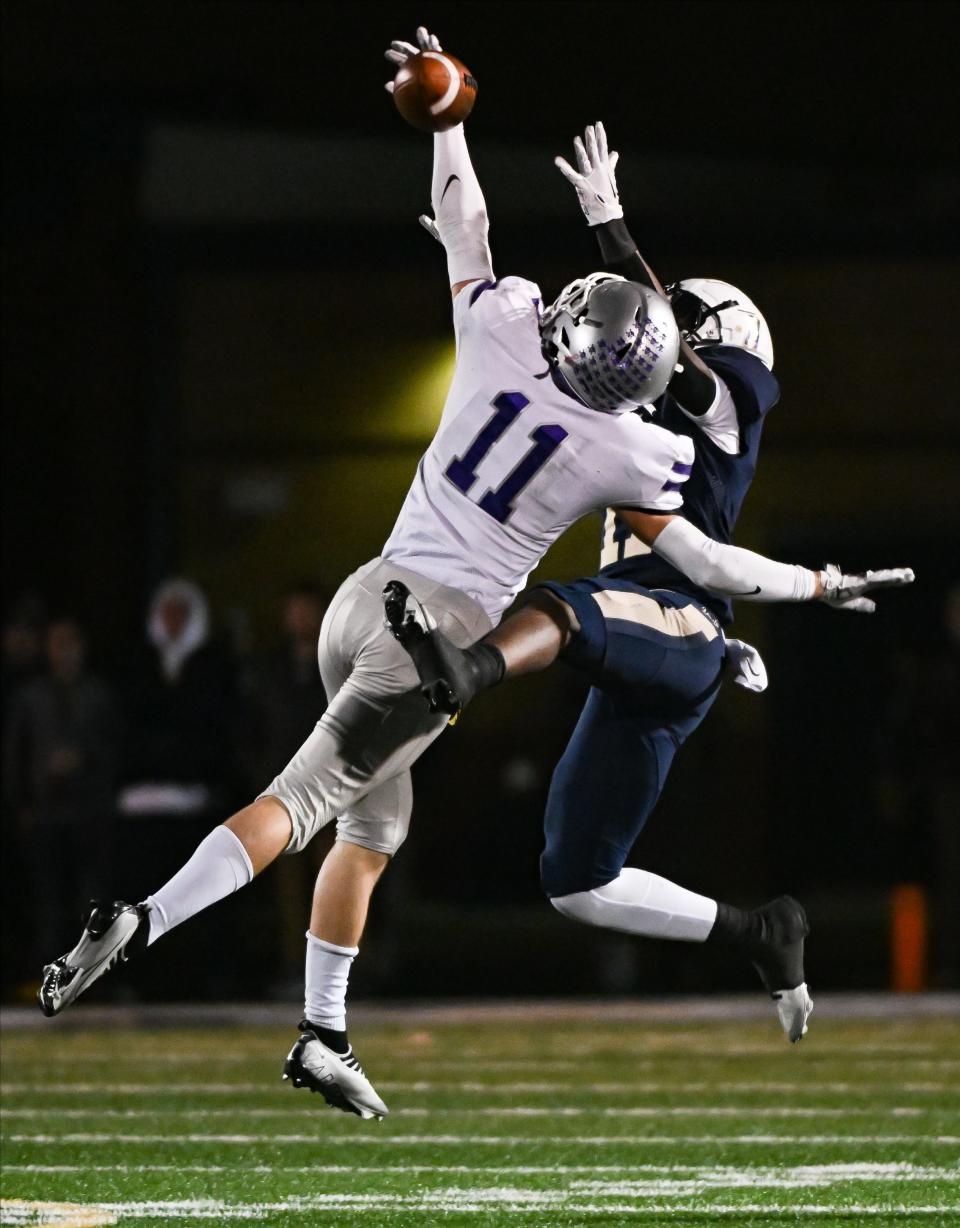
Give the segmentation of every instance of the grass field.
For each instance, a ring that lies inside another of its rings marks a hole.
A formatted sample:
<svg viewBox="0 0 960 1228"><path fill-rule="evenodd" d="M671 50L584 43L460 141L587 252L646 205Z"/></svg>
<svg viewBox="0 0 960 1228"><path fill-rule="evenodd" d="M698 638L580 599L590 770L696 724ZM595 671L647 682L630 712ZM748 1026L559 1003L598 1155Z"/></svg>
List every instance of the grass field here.
<svg viewBox="0 0 960 1228"><path fill-rule="evenodd" d="M250 1220L271 1225L453 1226L672 1223L691 1225L960 1224L960 1019L950 1017L854 1019L816 1016L809 1038L794 1048L782 1040L774 1019L712 1022L637 1010L611 1018L582 1008L462 1015L402 1013L354 1028L358 1053L393 1111L382 1124L352 1119L281 1083L278 1072L293 1033L275 1025L161 1030L56 1028L8 1031L3 1056L3 1224L122 1225Z"/></svg>

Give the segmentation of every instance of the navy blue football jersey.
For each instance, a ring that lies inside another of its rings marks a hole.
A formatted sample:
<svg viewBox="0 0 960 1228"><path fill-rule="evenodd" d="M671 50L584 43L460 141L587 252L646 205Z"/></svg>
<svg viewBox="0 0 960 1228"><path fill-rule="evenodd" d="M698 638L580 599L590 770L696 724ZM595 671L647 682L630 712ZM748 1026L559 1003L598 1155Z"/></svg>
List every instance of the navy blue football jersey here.
<svg viewBox="0 0 960 1228"><path fill-rule="evenodd" d="M669 393L664 395L656 422L674 432L692 437L696 457L691 474L683 489L684 505L681 513L706 535L721 543L731 543L734 527L755 473L760 439L766 414L779 399L779 384L774 376L757 357L738 347L716 346L698 351L702 360L728 386L737 412L740 448L735 456L723 451L698 427L696 418L685 415ZM604 530L601 576L634 582L648 588L662 588L693 596L726 623L732 620L731 601L703 590L633 536L628 527L612 511L607 514Z"/></svg>

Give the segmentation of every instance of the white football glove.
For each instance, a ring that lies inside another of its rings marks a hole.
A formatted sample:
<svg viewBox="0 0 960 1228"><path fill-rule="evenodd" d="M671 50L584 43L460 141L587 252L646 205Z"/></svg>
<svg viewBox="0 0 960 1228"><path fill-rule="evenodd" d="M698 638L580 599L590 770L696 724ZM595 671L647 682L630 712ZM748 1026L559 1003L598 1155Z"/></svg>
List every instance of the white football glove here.
<svg viewBox="0 0 960 1228"><path fill-rule="evenodd" d="M863 613L874 613L877 604L863 594L875 590L902 587L913 583L915 578L913 570L909 568L900 568L871 571L858 575L845 575L838 564L827 564L819 573L823 591L819 598L834 608Z"/></svg>
<svg viewBox="0 0 960 1228"><path fill-rule="evenodd" d="M768 677L765 665L759 651L751 645L738 639L725 637L726 653L726 665L734 674L734 683L758 694L768 687Z"/></svg>
<svg viewBox="0 0 960 1228"><path fill-rule="evenodd" d="M402 40L393 40L390 48L385 53L385 58L390 61L399 69L407 60L423 51L442 51L437 36L429 33L426 28L421 26L417 30L416 35L418 47ZM394 81L388 81L385 85L385 89L392 94L394 90Z"/></svg>
<svg viewBox="0 0 960 1228"><path fill-rule="evenodd" d="M586 127L583 141L578 137L574 138L574 149L579 169L579 173L562 157L555 157L555 165L576 189L582 210L590 227L623 217L615 176L615 169L619 156L617 152L608 153L607 140L603 124L599 122Z"/></svg>

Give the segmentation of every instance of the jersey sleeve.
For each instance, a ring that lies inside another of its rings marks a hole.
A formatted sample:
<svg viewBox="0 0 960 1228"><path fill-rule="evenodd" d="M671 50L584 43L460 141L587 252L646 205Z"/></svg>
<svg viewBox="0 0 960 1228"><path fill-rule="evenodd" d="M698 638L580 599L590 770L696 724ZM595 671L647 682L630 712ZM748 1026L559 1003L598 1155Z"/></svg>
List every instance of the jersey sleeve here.
<svg viewBox="0 0 960 1228"><path fill-rule="evenodd" d="M743 349L731 346L718 346L699 350L698 354L719 379L726 385L733 399L740 425L746 426L763 418L779 399L780 391L777 379L758 357Z"/></svg>
<svg viewBox="0 0 960 1228"><path fill-rule="evenodd" d="M679 410L690 423L724 453L735 456L740 452L740 432L741 422L733 395L726 383L716 372L712 372L715 389L713 401L705 413L695 414L678 403Z"/></svg>
<svg viewBox="0 0 960 1228"><path fill-rule="evenodd" d="M516 276L509 276L493 281L479 281L468 284L453 301L454 325L458 346L465 340L487 336L518 326L538 325L541 306L541 291L535 283Z"/></svg>
<svg viewBox="0 0 960 1228"><path fill-rule="evenodd" d="M683 489L692 471L695 457L694 441L688 436L679 435L658 426L633 418L638 428L634 445L625 456L624 495L615 501L617 506L658 514L670 514L679 512L683 505Z"/></svg>

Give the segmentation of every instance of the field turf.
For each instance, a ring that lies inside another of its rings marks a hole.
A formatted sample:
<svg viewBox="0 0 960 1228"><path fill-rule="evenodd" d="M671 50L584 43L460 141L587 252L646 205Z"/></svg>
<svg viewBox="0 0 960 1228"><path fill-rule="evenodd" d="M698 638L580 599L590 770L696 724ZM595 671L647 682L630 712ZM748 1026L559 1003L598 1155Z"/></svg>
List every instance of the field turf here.
<svg viewBox="0 0 960 1228"><path fill-rule="evenodd" d="M294 1034L274 1024L163 1029L93 1028L56 1026L8 1030L3 1049L3 1224L128 1225L248 1220L270 1225L454 1226L643 1224L714 1225L960 1225L960 1019L945 1016L871 1019L814 1014L809 1038L793 1048L782 1039L775 1018L709 1021L643 1011L607 1016L598 1008L465 1013L382 1012L353 1031L360 1057L392 1110L385 1122L360 1122L279 1081L280 1065Z"/></svg>

